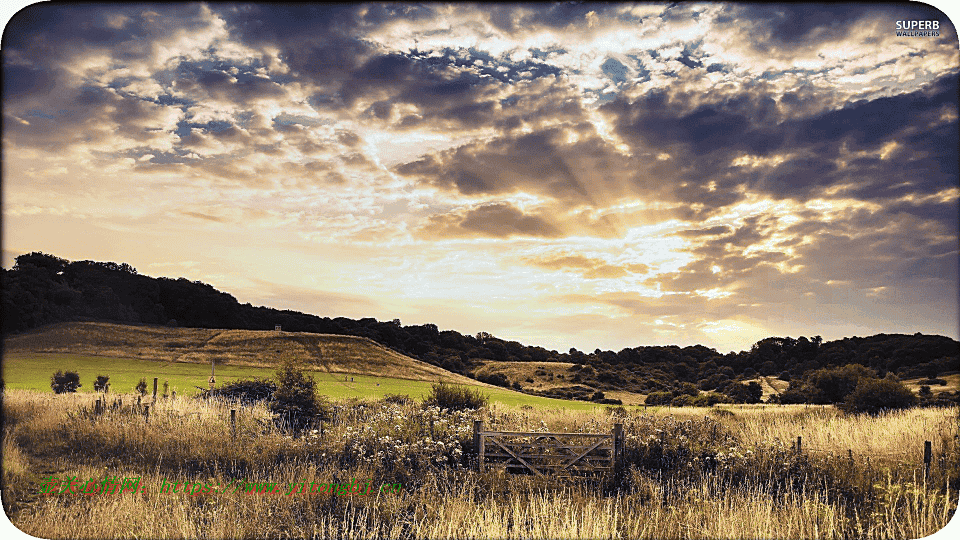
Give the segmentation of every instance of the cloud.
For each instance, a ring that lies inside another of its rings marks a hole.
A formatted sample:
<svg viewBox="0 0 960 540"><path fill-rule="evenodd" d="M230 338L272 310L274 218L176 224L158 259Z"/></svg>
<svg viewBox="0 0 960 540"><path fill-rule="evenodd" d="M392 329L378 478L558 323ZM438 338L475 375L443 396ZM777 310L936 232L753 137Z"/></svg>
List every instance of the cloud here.
<svg viewBox="0 0 960 540"><path fill-rule="evenodd" d="M525 263L545 269L575 272L589 279L608 279L624 277L633 274L641 274L647 272L648 266L641 264L632 264L618 265L610 264L602 259L590 257L578 254L557 254L548 256L525 257L521 260Z"/></svg>
<svg viewBox="0 0 960 540"><path fill-rule="evenodd" d="M430 216L416 234L422 237L433 238L456 237L480 237L503 238L518 236L541 237L557 237L560 233L557 227L542 216L534 214L527 214L507 203L487 203L469 208L455 210L447 213Z"/></svg>

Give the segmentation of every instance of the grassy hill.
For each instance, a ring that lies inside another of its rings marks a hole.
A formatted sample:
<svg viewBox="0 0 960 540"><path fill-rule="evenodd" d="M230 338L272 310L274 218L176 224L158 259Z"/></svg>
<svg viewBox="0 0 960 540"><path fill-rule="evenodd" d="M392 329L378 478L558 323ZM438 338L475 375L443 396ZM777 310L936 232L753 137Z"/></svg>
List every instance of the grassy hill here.
<svg viewBox="0 0 960 540"><path fill-rule="evenodd" d="M486 386L474 380L398 353L362 337L291 332L174 328L159 326L134 326L95 322L70 322L51 325L5 339L5 354L20 355L27 353L66 353L80 355L209 365L212 360L218 366L273 368L289 357L309 369L331 373L354 374L416 380L445 381Z"/></svg>
<svg viewBox="0 0 960 540"><path fill-rule="evenodd" d="M71 370L80 373L83 392L90 392L97 374L110 376L111 393L130 393L141 378L147 378L149 390L156 376L161 389L164 382L180 395L192 395L207 385L211 359L215 362L217 384L250 377L270 378L282 359L293 359L315 378L319 392L333 398L380 398L388 394L406 394L416 399L423 399L437 380L481 387L492 401L510 405L530 405L540 407L592 410L598 405L533 396L483 383L392 351L367 338L309 333L136 326L96 322L73 322L50 325L8 338L4 341L3 380L7 388L49 391L50 376L57 370Z"/></svg>

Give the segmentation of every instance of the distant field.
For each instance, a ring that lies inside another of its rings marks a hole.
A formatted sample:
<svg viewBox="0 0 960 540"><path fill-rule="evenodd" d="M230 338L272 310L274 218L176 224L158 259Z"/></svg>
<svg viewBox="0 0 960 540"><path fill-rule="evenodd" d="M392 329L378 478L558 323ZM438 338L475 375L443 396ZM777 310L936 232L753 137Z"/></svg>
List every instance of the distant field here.
<svg viewBox="0 0 960 540"><path fill-rule="evenodd" d="M948 391L952 392L960 389L960 373L956 372L948 374L940 374L935 378L943 379L948 383L944 386L938 385L929 385L931 390L934 394ZM917 378L903 381L906 386L916 393L922 385L920 381L926 378Z"/></svg>
<svg viewBox="0 0 960 540"><path fill-rule="evenodd" d="M50 391L50 378L56 370L73 370L80 374L82 385L79 392L92 392L94 379L100 374L110 376L111 393L131 393L142 376L148 380L148 391L152 392L153 377L158 377L158 392L162 394L163 382L168 381L170 390L182 395L196 395L199 391L198 386L206 388L210 370L209 365L181 362L161 362L146 360L57 353L13 353L4 355L3 378L6 388ZM314 377L320 393L334 399L360 398L365 399L377 399L389 394L405 394L416 399L423 399L429 392L434 381L424 381L356 374L335 373L313 370L306 371ZM601 407L596 404L531 396L505 389L475 384L493 401L512 406L528 405L537 407L558 408L589 411ZM273 368L228 365L216 367L216 378L218 386L233 380L256 377L269 378L275 373Z"/></svg>

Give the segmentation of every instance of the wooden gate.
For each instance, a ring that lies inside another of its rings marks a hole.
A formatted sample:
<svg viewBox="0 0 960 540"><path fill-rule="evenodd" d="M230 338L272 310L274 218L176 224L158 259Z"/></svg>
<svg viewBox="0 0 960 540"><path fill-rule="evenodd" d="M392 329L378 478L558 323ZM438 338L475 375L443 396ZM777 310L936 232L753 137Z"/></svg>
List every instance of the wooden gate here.
<svg viewBox="0 0 960 540"><path fill-rule="evenodd" d="M614 470L622 450L622 424L615 424L610 434L584 433L551 433L500 431L483 431L482 421L478 420L474 422L474 443L478 458L478 468L482 471L487 465L503 467L511 471L526 470L540 476L545 476L545 472L560 475L591 474Z"/></svg>

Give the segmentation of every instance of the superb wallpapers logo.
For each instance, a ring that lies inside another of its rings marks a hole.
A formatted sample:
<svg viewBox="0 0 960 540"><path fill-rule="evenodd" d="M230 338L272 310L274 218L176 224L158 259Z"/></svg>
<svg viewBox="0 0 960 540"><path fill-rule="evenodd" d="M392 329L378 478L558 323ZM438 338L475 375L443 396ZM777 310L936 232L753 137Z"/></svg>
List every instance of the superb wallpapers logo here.
<svg viewBox="0 0 960 540"><path fill-rule="evenodd" d="M940 22L937 20L898 20L896 23L896 35L899 37L939 37Z"/></svg>

